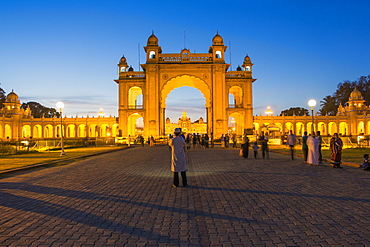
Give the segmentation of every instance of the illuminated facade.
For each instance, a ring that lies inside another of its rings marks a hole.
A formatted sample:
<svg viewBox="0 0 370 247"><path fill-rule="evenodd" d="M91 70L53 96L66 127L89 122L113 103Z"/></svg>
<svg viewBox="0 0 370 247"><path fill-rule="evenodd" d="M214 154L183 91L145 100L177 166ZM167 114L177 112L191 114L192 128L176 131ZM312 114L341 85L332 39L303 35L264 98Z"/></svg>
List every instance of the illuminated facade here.
<svg viewBox="0 0 370 247"><path fill-rule="evenodd" d="M143 118L144 128L144 136L152 136L157 137L167 135L165 114L167 97L172 90L186 86L198 89L205 98L207 132L219 136L228 132L228 121L231 116L235 121L235 130L237 134L241 135L246 131L252 132L253 122L252 89L252 84L255 80L252 76L252 63L249 57L245 57L242 67L238 67L237 71L227 71L230 65L225 62L225 52L227 48L224 44L222 37L218 34L213 37L212 44L209 48L208 53L191 53L189 49L184 49L179 53L164 54L158 43L158 39L153 33L148 39L147 44L144 48L146 53L146 63L141 65L142 71L134 71L128 64L124 55L118 64L119 72L119 77L116 81L119 89L119 100L118 105L119 113L119 129L122 136L134 135L137 118ZM229 93L233 99L233 103L229 105Z"/></svg>
<svg viewBox="0 0 370 247"><path fill-rule="evenodd" d="M0 139L4 141L13 141L26 140L31 138L36 140L41 139L53 139L60 138L61 128L60 118L34 118L30 109L23 110L25 109L20 108L21 104L18 95L12 92L7 95L3 108L0 109ZM76 116L75 118L63 117L63 129L64 137L68 138L111 137L118 136L118 119L114 117L87 117L85 118Z"/></svg>
<svg viewBox="0 0 370 247"><path fill-rule="evenodd" d="M185 110L184 110L181 118L179 118L177 123L171 123L171 121L168 117L166 120L165 128L165 133L166 135L173 134L175 128L181 128L184 134L185 133L190 133L207 134L207 125L204 121L202 117L198 120L194 122L191 122L191 119L187 117L186 112Z"/></svg>
<svg viewBox="0 0 370 247"><path fill-rule="evenodd" d="M314 129L315 131L319 130L322 135L332 135L337 132L341 135L351 135L355 136L360 135L370 135L370 107L365 105L365 101L361 93L356 89L350 94L350 98L345 106L339 105L337 116L314 116ZM254 134L261 134L263 131L271 133L275 133L279 135L288 133L290 129L299 136L303 136L304 130L311 134L312 130L312 116L272 116L269 113L268 116L254 116Z"/></svg>
<svg viewBox="0 0 370 247"><path fill-rule="evenodd" d="M173 128L180 127L187 133L209 134L213 132L216 138L227 133L241 135L245 133L257 135L267 131L272 137L284 135L291 130L299 136L306 130L309 134L312 130L312 116L272 116L272 111L268 109L265 116L253 116L252 93L252 84L256 79L252 78L252 63L249 57L245 57L242 66L235 71L227 71L230 65L225 62L224 56L226 49L222 37L217 33L213 38L208 53L191 53L189 49L184 49L179 53L163 54L162 49L158 44L158 39L153 33L148 39L147 44L144 48L146 53L146 63L141 65L143 71L134 71L128 65L125 57L121 58L118 65L119 71L119 78L115 81L118 85L118 110L119 117L105 117L100 113L95 117L63 117L63 124L61 129L60 118L34 118L30 109L20 109L21 104L18 95L12 92L7 95L4 107L0 109L0 141L13 141L26 140L32 138L36 140L60 138L62 128L65 138L98 138L135 136L141 134L146 138L152 135L156 138L173 133ZM322 135L332 135L336 133L343 135L370 135L370 107L365 105L365 100L356 88L350 95L348 102L345 106L339 105L337 116L314 116L314 129L321 131ZM202 93L205 99L206 118L192 123L185 111L177 123L171 123L170 119L165 119L166 99L171 91L184 86L196 88ZM143 126L138 126L138 118L142 118Z"/></svg>

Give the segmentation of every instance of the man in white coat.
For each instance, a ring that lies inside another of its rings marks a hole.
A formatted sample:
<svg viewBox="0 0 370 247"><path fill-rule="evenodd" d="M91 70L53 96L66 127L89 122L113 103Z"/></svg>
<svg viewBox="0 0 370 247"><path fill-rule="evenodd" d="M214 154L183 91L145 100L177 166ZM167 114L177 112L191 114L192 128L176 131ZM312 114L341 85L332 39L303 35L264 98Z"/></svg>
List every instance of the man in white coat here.
<svg viewBox="0 0 370 247"><path fill-rule="evenodd" d="M187 187L186 168L186 159L185 155L186 149L186 144L184 138L181 137L181 130L180 128L176 128L174 132L175 136L173 139L170 139L169 144L172 150L171 170L174 174L173 185L171 186L176 187L180 186L179 185L179 171L181 174L183 187Z"/></svg>
<svg viewBox="0 0 370 247"><path fill-rule="evenodd" d="M315 137L315 133L314 132L307 138L308 154L307 159L307 163L313 165L317 165L318 167L319 151L319 139Z"/></svg>

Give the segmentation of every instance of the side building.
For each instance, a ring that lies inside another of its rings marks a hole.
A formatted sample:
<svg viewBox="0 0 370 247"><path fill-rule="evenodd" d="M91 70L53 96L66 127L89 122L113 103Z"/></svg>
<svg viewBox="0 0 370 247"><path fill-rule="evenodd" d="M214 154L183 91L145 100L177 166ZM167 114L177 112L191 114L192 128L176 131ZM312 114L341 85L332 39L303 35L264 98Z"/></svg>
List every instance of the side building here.
<svg viewBox="0 0 370 247"><path fill-rule="evenodd" d="M359 92L356 88L350 95L348 102L344 105L339 105L337 116L320 116L316 115L313 117L314 125L312 123L312 116L254 116L253 121L255 135L261 135L262 132L267 133L274 138L279 138L287 134L291 130L298 136L302 136L305 131L307 131L309 135L313 130L320 131L322 136L330 136L337 133L343 136L362 137L366 135L370 135L370 106L365 105L365 101L360 91Z"/></svg>
<svg viewBox="0 0 370 247"><path fill-rule="evenodd" d="M62 127L65 138L87 138L110 137L114 137L118 136L118 118L114 117L78 117L78 116L69 118L63 116L61 129L61 119L56 117L50 118L33 118L31 109L22 109L18 95L14 92L10 92L7 96L4 103L4 107L0 109L0 140L5 141L19 141L32 139L37 140L53 139L60 138Z"/></svg>

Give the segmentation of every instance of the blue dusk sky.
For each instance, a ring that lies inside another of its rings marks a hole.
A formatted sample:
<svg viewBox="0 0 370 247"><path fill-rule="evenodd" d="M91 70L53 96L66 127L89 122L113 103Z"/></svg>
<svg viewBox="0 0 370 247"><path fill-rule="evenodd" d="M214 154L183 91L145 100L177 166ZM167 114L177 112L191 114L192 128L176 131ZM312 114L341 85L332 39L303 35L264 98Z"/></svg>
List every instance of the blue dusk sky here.
<svg viewBox="0 0 370 247"><path fill-rule="evenodd" d="M117 64L123 53L135 70L139 70L139 63L145 63L145 53L143 49L153 29L164 53L178 53L186 46L191 52L206 53L217 30L228 47L226 53L226 62L231 64L232 71L241 64L247 53L254 64L252 76L258 80L253 85L254 115L261 115L270 106L275 115L291 107L303 107L308 109L307 102L312 98L318 102L326 96L334 93L338 83L348 80L356 80L361 76L370 74L370 0L340 1L336 0L312 1L246 1L116 1L54 0L46 1L24 0L0 1L0 85L8 94L13 90L19 95L21 102L36 101L48 107L55 107L55 102L62 100L65 104L64 112L68 116L96 116L102 107L107 116L118 116L117 84L112 80L117 79ZM185 108L193 121L205 115L203 95L197 89L184 87L173 90L167 99L167 116L175 122Z"/></svg>

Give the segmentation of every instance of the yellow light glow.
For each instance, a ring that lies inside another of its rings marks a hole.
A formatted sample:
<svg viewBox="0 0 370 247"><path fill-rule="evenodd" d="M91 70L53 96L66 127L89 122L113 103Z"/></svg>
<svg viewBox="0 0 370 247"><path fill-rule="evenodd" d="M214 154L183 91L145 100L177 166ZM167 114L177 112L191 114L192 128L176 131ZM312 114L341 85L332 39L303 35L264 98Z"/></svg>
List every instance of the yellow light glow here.
<svg viewBox="0 0 370 247"><path fill-rule="evenodd" d="M60 101L56 103L56 107L59 109L63 109L64 107L64 103Z"/></svg>
<svg viewBox="0 0 370 247"><path fill-rule="evenodd" d="M312 99L308 101L308 105L312 108L316 106L316 100Z"/></svg>
<svg viewBox="0 0 370 247"><path fill-rule="evenodd" d="M267 108L268 108L266 112L265 110L265 114L268 116L272 115L273 114L273 110L272 112L269 105Z"/></svg>

